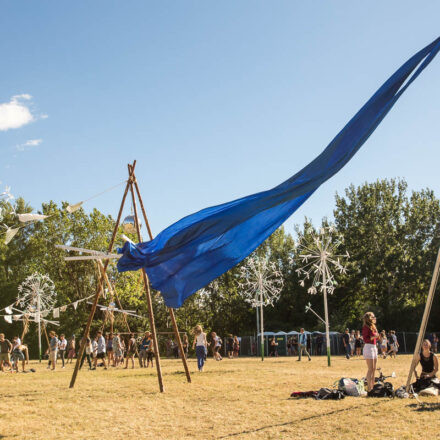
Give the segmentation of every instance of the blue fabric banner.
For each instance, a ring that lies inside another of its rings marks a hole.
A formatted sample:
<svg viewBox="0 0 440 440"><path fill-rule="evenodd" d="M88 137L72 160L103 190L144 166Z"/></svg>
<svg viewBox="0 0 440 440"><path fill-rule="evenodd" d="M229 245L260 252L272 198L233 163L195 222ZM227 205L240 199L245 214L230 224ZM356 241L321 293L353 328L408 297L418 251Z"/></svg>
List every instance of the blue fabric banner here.
<svg viewBox="0 0 440 440"><path fill-rule="evenodd" d="M224 204L207 208L184 218L165 229L154 240L136 245L127 242L119 252L124 254L118 262L118 268L120 272L137 270L144 267L153 287L161 292L167 306L177 308L181 306L186 298L243 260L268 237L309 198L318 187L341 169L361 147L407 88L433 59L440 49L440 37L411 58L392 75L337 135L321 154L299 172L273 189L255 194Z"/></svg>

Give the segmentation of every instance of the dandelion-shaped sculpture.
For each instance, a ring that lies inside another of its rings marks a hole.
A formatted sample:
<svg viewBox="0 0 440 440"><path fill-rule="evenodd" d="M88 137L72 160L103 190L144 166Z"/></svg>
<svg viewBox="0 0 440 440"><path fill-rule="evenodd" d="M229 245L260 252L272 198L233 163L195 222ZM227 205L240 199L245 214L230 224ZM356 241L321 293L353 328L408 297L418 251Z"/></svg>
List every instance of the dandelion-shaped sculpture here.
<svg viewBox="0 0 440 440"><path fill-rule="evenodd" d="M330 355L329 320L328 316L327 293L332 294L337 284L332 271L337 271L340 273L346 273L346 269L342 264L341 259L349 257L348 251L345 255L338 255L338 249L342 242L340 237L332 226L328 227L321 227L317 234L313 229L309 229L304 235L300 236L297 248L298 257L303 265L303 267L296 269L297 275L301 278L300 285L304 287L307 280L311 280L311 287L308 288L308 293L312 294L323 293L324 303L326 335L328 366L331 366Z"/></svg>
<svg viewBox="0 0 440 440"><path fill-rule="evenodd" d="M18 288L19 296L18 294L17 302L21 307L24 314L34 318L34 320L38 325L39 347L39 357L41 362L42 353L41 348L41 321L52 309L56 300L56 296L55 285L48 275L43 275L37 272L36 272L26 278Z"/></svg>
<svg viewBox="0 0 440 440"><path fill-rule="evenodd" d="M260 333L261 355L263 361L264 359L264 334L263 307L269 305L273 306L275 302L279 299L284 283L282 275L276 264L270 261L266 258L256 257L249 257L245 265L241 267L241 275L244 281L239 284L246 301L250 303L253 307L257 309L257 327L258 325L258 306L260 309Z"/></svg>

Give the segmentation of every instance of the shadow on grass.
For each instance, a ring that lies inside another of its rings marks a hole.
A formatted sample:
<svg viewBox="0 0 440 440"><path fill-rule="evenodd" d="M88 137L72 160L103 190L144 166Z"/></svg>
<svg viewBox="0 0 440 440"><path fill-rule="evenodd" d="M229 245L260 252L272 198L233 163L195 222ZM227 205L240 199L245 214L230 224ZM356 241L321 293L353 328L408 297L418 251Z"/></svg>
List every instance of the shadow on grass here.
<svg viewBox="0 0 440 440"><path fill-rule="evenodd" d="M430 403L426 402L422 402L421 404L416 403L408 405L408 407L413 409L414 411L421 412L427 412L440 411L440 402Z"/></svg>
<svg viewBox="0 0 440 440"><path fill-rule="evenodd" d="M247 430L226 435L218 437L218 439L224 439L243 435L244 434L249 434L259 432L267 429L281 427L286 426L290 426L312 420L319 419L323 417L330 416L335 414L339 414L356 409L363 408L368 405L364 404L362 405L353 406L335 410L324 413L320 413L307 417L302 418L287 422L270 425L263 426L255 429ZM390 401L390 399L378 400L374 399L374 404L372 401L372 405L376 406Z"/></svg>

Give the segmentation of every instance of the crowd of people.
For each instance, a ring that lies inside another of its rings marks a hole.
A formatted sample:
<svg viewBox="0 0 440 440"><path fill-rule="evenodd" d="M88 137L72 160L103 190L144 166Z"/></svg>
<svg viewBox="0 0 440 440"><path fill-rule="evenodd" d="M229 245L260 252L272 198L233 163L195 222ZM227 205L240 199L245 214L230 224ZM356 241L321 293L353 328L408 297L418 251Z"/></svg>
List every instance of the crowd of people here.
<svg viewBox="0 0 440 440"><path fill-rule="evenodd" d="M90 371L102 366L105 370L109 367L135 368L135 357L137 357L140 368L154 367L155 353L152 334L148 331L135 337L133 332L127 337L115 331L105 334L98 330L93 338L87 338L80 366L82 368L86 360ZM367 364L366 380L370 390L374 385L374 376L378 357L395 357L400 347L394 330L388 331L377 331L376 318L372 312L368 312L364 315L362 332L346 329L342 337L346 358L363 356ZM10 341L0 332L0 371L19 372L19 366L24 373L28 359L28 349L17 335ZM78 354L75 335L67 339L63 333L58 337L54 330L49 335L49 346L46 354L48 358L48 369L55 370L58 362L61 361L61 368L65 368L66 363L72 363ZM213 331L208 336L198 324L193 331L194 337L192 347L196 354L198 370L202 373L210 349L214 361L222 361L223 340ZM433 333L424 341L418 360L422 369L420 378L434 378L438 370L438 361L436 356L438 341L437 335ZM287 355L297 355L300 362L304 354L311 361L312 334L307 334L302 327L300 332L287 340ZM229 359L238 358L240 351L240 339L230 333L226 339L226 352ZM180 357L179 346L171 338L166 341L167 354L172 354L176 357ZM325 340L325 335L317 334L314 341L315 353L320 354ZM269 339L269 356L278 356L276 338ZM181 341L183 353L187 358L190 343L188 336L184 334Z"/></svg>
<svg viewBox="0 0 440 440"><path fill-rule="evenodd" d="M80 362L80 370L86 361L90 371L102 366L105 371L108 367L135 368L135 357L137 357L140 368L154 367L155 354L152 334L148 331L135 337L133 332L127 337L117 332L110 332L104 335L102 331L97 331L93 338L87 337L82 358ZM48 339L48 347L45 354L48 360L47 369L56 370L57 364L61 362L61 368L76 359L79 352L74 334L67 340L64 334L57 335L55 331L50 331ZM0 334L0 365L1 371L17 371L21 361L22 371L26 371L26 363L28 359L27 346L23 345L19 337L15 336L11 343L4 334ZM214 360L222 361L221 350L224 341L214 332L211 333L209 343L206 335L202 330L201 326L197 326L194 330L194 336L193 349L195 349L198 362L199 370L203 372L203 366L210 348ZM238 357L240 350L239 337L229 334L226 340L226 351L229 359ZM165 347L168 356L180 357L179 345L171 338L166 340ZM187 358L190 345L188 335L184 333L181 339L183 353Z"/></svg>

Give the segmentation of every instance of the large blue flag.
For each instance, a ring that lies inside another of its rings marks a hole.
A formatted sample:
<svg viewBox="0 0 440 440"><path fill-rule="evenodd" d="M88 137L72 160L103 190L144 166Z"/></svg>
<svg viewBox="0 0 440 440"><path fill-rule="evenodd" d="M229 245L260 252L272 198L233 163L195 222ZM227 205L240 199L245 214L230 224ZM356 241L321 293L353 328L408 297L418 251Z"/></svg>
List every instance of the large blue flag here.
<svg viewBox="0 0 440 440"><path fill-rule="evenodd" d="M118 270L122 272L145 268L153 287L161 292L167 306L177 308L181 306L186 298L243 260L254 250L309 198L318 187L341 169L361 147L407 88L433 59L440 49L440 37L411 58L392 75L337 135L321 154L295 175L273 189L248 196L228 203L204 209L182 219L165 229L153 240L135 245L127 242L120 252L124 254L118 263Z"/></svg>

